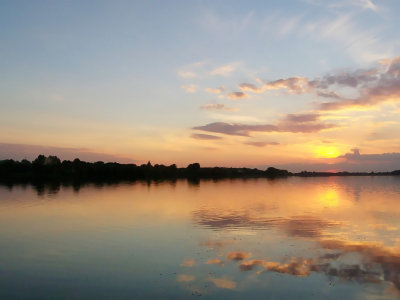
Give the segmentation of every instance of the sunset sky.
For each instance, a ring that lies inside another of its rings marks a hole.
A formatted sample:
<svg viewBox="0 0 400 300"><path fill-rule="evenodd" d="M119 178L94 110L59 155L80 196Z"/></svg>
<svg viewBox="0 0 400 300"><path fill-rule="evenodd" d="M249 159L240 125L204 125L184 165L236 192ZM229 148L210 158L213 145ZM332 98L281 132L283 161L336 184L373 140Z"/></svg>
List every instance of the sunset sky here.
<svg viewBox="0 0 400 300"><path fill-rule="evenodd" d="M266 168L270 166L296 171L306 170L391 171L400 167L400 0L341 0L223 1L190 0L182 1L0 1L0 159L34 159L38 154L57 155L61 160L78 158L88 161L107 161L162 164L186 167L189 163L198 162L203 166Z"/></svg>

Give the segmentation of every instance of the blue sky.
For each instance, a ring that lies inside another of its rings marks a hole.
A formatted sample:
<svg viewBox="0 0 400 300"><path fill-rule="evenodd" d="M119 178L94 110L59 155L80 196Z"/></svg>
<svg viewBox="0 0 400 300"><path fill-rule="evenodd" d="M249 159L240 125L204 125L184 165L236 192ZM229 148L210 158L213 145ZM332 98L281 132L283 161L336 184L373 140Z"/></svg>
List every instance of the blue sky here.
<svg viewBox="0 0 400 300"><path fill-rule="evenodd" d="M381 60L393 59L400 53L399 18L400 3L396 1L352 0L342 1L295 0L291 1L40 1L0 1L0 136L3 149L0 159L8 158L12 152L14 160L38 155L39 147L62 153L67 160L78 152L103 154L116 160L142 162L150 159L157 163L185 165L198 160L202 165L243 166L350 163L356 169L355 165L341 156L356 148L363 154L399 153L398 98L397 90L386 99L367 105L368 109L343 109L327 114L315 106L324 100L313 91L290 90L285 86L266 86L262 92L254 93L239 87L244 83L260 87L276 80L291 78L307 78L307 82L333 74L352 74L357 70L379 69L380 75L385 73L384 66L397 65L397 61L384 65ZM289 132L280 125L277 132L256 131L247 137L228 134L222 131L192 130L213 123L250 125L283 124L289 115L319 114L317 122L328 120L336 126L313 132ZM328 91L340 94L340 101L356 98L372 87L365 82L355 87L337 84ZM382 138L371 141L370 134L379 134ZM234 98L237 92L247 94L242 98ZM330 140L329 147L320 142Z"/></svg>

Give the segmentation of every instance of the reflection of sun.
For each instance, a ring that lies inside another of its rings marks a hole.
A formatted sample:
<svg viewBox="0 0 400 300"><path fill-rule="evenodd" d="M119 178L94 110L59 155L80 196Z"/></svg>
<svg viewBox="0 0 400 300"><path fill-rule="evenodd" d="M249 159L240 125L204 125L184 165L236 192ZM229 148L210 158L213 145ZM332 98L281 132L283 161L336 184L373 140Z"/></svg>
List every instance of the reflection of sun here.
<svg viewBox="0 0 400 300"><path fill-rule="evenodd" d="M331 147L321 146L317 148L316 151L318 157L331 158L339 156L339 152L337 148L335 147Z"/></svg>
<svg viewBox="0 0 400 300"><path fill-rule="evenodd" d="M320 196L320 200L323 204L324 206L331 207L335 207L339 206L339 196L336 190L332 189L328 189L327 191Z"/></svg>

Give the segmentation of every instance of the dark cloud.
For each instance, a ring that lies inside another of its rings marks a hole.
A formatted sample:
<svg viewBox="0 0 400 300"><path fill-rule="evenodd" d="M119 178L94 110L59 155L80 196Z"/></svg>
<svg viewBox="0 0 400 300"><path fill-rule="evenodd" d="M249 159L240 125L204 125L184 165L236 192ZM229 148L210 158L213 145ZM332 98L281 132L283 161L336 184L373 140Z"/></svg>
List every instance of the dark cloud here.
<svg viewBox="0 0 400 300"><path fill-rule="evenodd" d="M333 98L338 99L340 98L337 94L331 91L317 91L316 94L321 97L329 98Z"/></svg>
<svg viewBox="0 0 400 300"><path fill-rule="evenodd" d="M239 266L240 270L243 271L250 271L254 269L255 267L260 266L264 266L266 262L263 260L249 260L251 261L241 263Z"/></svg>
<svg viewBox="0 0 400 300"><path fill-rule="evenodd" d="M322 237L330 234L326 231L340 225L339 223L323 219L313 217L303 216L297 216L289 219L282 223L281 228L285 231L288 236L293 237L302 237L309 238Z"/></svg>
<svg viewBox="0 0 400 300"><path fill-rule="evenodd" d="M276 142L247 142L243 144L248 145L249 145L257 147L264 147L268 145L280 145L280 143Z"/></svg>
<svg viewBox="0 0 400 300"><path fill-rule="evenodd" d="M394 153L396 152L391 153L375 154L360 154L360 150L358 149L351 149L352 153L347 153L341 156L338 156L338 158L344 158L347 160L351 161L368 162L395 162L399 163L400 161L400 153Z"/></svg>
<svg viewBox="0 0 400 300"><path fill-rule="evenodd" d="M131 158L125 157L120 157L115 155L99 153L93 151L93 150L85 148L71 148L55 147L36 145L20 144L16 144L0 143L0 160L4 159L8 159L21 160L26 157L29 160L34 160L38 155L42 154L46 156L53 155L57 156L62 160L74 160L76 157L84 161L91 162L102 161L107 162L130 163L136 163L140 161Z"/></svg>
<svg viewBox="0 0 400 300"><path fill-rule="evenodd" d="M204 134L192 134L190 137L194 139L203 140L219 140L224 138L216 136Z"/></svg>
<svg viewBox="0 0 400 300"><path fill-rule="evenodd" d="M208 210L205 209L201 210L193 211L193 218L194 222L202 227L213 229L242 229L249 228L263 230L269 230L272 228L278 228L288 236L292 237L313 238L330 236L329 231L331 229L340 227L341 225L336 222L320 218L309 216L296 216L285 218L266 217L264 212L258 212L257 210L241 211L232 211L228 213L220 212L213 210Z"/></svg>
<svg viewBox="0 0 400 300"><path fill-rule="evenodd" d="M242 92L234 92L232 93L227 93L227 98L230 99L237 100L242 99L248 96L246 95L248 94L246 94Z"/></svg>
<svg viewBox="0 0 400 300"><path fill-rule="evenodd" d="M327 129L338 127L338 125L334 124L324 123L302 124L298 124L289 122L276 125L269 124L263 125L256 125L234 124L227 123L221 122L215 122L203 126L193 127L192 130L202 130L202 131L218 133L229 135L244 136L250 136L250 132L280 132L303 133L315 133Z"/></svg>
<svg viewBox="0 0 400 300"><path fill-rule="evenodd" d="M246 253L242 252L228 252L226 256L226 260L231 260L238 261L246 259L249 256Z"/></svg>
<svg viewBox="0 0 400 300"><path fill-rule="evenodd" d="M287 121L297 123L315 122L319 120L320 116L319 114L288 114L285 118L284 120Z"/></svg>

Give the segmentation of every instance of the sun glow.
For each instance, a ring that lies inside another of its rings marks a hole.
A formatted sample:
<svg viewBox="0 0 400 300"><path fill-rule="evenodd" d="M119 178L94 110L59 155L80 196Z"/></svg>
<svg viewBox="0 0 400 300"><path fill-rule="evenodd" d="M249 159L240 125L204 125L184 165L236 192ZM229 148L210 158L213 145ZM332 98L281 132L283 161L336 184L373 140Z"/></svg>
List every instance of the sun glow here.
<svg viewBox="0 0 400 300"><path fill-rule="evenodd" d="M337 207L339 204L339 195L337 191L333 189L328 189L327 191L323 193L320 197L320 201L322 202L324 206L329 207Z"/></svg>
<svg viewBox="0 0 400 300"><path fill-rule="evenodd" d="M329 147L321 146L316 149L317 157L321 158L333 158L339 156L339 152L337 148L335 147Z"/></svg>

